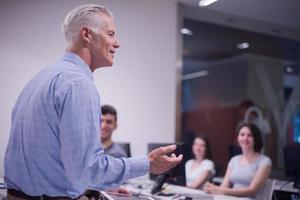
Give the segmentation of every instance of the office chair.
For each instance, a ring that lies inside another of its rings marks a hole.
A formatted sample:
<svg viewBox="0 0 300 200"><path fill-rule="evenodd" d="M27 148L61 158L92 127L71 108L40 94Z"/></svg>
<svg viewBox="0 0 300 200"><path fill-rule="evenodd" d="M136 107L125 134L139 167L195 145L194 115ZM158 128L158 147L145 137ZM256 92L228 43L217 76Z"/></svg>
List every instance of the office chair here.
<svg viewBox="0 0 300 200"><path fill-rule="evenodd" d="M275 182L275 180L273 179L268 179L267 181L256 197L255 200L271 200L272 198L273 190Z"/></svg>
<svg viewBox="0 0 300 200"><path fill-rule="evenodd" d="M126 142L115 142L115 144L119 145L125 152L127 156L127 157L131 157L130 143Z"/></svg>

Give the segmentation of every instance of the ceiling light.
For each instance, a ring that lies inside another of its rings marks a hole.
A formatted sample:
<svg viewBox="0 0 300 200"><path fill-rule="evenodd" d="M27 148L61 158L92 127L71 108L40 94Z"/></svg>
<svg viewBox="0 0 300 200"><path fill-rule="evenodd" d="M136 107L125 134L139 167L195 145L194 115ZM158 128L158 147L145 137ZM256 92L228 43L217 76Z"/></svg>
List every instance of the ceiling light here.
<svg viewBox="0 0 300 200"><path fill-rule="evenodd" d="M299 71L297 66L287 66L285 69L286 73L297 75L298 73L299 75Z"/></svg>
<svg viewBox="0 0 300 200"><path fill-rule="evenodd" d="M199 6L202 7L208 6L209 5L219 0L200 0L199 2Z"/></svg>
<svg viewBox="0 0 300 200"><path fill-rule="evenodd" d="M246 49L250 47L250 44L246 42L241 43L237 44L237 48L240 49Z"/></svg>
<svg viewBox="0 0 300 200"><path fill-rule="evenodd" d="M182 28L181 31L182 34L189 35L193 35L193 33L190 29L186 28Z"/></svg>
<svg viewBox="0 0 300 200"><path fill-rule="evenodd" d="M187 80L203 77L208 76L209 73L208 70L203 70L195 72L182 75L182 80Z"/></svg>
<svg viewBox="0 0 300 200"><path fill-rule="evenodd" d="M289 73L292 73L293 72L293 68L291 67L286 67L286 71Z"/></svg>

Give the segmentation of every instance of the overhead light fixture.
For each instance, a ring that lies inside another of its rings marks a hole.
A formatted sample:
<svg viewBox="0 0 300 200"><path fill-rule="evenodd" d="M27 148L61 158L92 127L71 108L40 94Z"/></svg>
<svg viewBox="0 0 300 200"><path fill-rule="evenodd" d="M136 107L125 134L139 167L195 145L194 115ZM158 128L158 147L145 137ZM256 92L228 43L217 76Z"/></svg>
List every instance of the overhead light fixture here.
<svg viewBox="0 0 300 200"><path fill-rule="evenodd" d="M286 67L286 71L289 73L292 73L294 71L292 67Z"/></svg>
<svg viewBox="0 0 300 200"><path fill-rule="evenodd" d="M186 28L182 28L181 31L182 34L189 35L193 35L193 33L190 29Z"/></svg>
<svg viewBox="0 0 300 200"><path fill-rule="evenodd" d="M240 49L246 49L250 47L250 44L246 42L242 42L242 43L237 44L237 48Z"/></svg>
<svg viewBox="0 0 300 200"><path fill-rule="evenodd" d="M295 75L299 74L299 70L298 70L297 66L287 66L285 69L286 73L291 74L295 74Z"/></svg>
<svg viewBox="0 0 300 200"><path fill-rule="evenodd" d="M200 0L199 2L199 6L202 7L208 6L209 5L219 0Z"/></svg>
<svg viewBox="0 0 300 200"><path fill-rule="evenodd" d="M188 80L192 79L199 78L203 77L208 76L209 73L208 70L203 70L195 72L182 75L182 80Z"/></svg>

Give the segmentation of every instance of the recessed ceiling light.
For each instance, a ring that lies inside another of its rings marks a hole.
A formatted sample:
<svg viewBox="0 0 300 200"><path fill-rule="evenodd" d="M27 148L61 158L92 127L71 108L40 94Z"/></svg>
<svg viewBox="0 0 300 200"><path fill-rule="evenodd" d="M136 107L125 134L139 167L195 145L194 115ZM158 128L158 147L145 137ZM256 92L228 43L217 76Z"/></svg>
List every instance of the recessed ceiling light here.
<svg viewBox="0 0 300 200"><path fill-rule="evenodd" d="M190 29L186 28L182 28L181 31L182 34L189 35L193 35L193 33Z"/></svg>
<svg viewBox="0 0 300 200"><path fill-rule="evenodd" d="M200 0L199 2L199 6L202 7L208 6L209 5L219 0Z"/></svg>
<svg viewBox="0 0 300 200"><path fill-rule="evenodd" d="M246 49L250 47L250 44L246 42L242 42L242 43L237 44L237 48L240 49Z"/></svg>
<svg viewBox="0 0 300 200"><path fill-rule="evenodd" d="M292 67L286 67L286 71L289 73L292 73L294 71Z"/></svg>
<svg viewBox="0 0 300 200"><path fill-rule="evenodd" d="M291 74L298 75L299 73L298 67L296 66L287 66L285 69L286 73Z"/></svg>

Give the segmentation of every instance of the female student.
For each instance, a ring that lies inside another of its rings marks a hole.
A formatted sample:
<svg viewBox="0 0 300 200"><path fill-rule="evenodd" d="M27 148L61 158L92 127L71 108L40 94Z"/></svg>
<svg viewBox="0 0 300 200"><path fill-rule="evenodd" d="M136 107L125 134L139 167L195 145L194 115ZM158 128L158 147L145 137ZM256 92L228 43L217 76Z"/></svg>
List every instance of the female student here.
<svg viewBox="0 0 300 200"><path fill-rule="evenodd" d="M217 186L210 183L205 184L204 190L209 193L230 195L242 197L246 197L255 198L266 182L269 176L271 169L272 164L270 158L260 153L260 152L263 147L263 143L259 129L253 124L246 123L241 125L238 131L237 141L242 150L242 154L236 156L231 159L228 165L224 179L221 186Z"/></svg>
<svg viewBox="0 0 300 200"><path fill-rule="evenodd" d="M213 175L215 174L215 169L214 164L211 160L207 159L209 157L208 142L205 136L197 136L194 140L193 144L192 149L194 155L194 159L188 160L185 165L186 171L186 177L187 187L194 188L201 188L206 181Z"/></svg>

